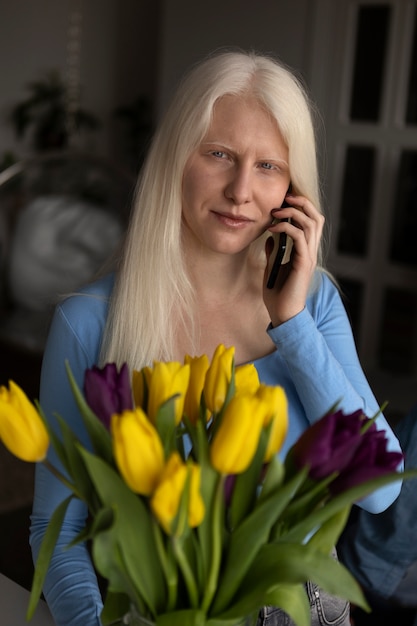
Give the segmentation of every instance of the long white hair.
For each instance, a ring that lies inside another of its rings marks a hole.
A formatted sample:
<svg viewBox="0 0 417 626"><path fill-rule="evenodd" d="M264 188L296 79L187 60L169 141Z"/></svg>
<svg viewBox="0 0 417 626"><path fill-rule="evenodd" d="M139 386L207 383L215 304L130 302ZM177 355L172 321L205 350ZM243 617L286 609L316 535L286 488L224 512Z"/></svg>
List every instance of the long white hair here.
<svg viewBox="0 0 417 626"><path fill-rule="evenodd" d="M309 199L321 211L313 110L303 85L293 72L277 60L255 52L223 51L212 55L192 68L180 84L172 102L154 138L137 184L130 222L111 300L101 353L101 362L127 363L131 369L138 369L157 360L172 360L177 330L188 333L191 341L194 335L194 310L193 291L184 262L181 237L182 190L183 174L188 158L201 142L211 124L215 103L224 95L252 95L261 103L276 121L289 152L289 168L293 190ZM252 247L255 255L265 248L262 236Z"/></svg>

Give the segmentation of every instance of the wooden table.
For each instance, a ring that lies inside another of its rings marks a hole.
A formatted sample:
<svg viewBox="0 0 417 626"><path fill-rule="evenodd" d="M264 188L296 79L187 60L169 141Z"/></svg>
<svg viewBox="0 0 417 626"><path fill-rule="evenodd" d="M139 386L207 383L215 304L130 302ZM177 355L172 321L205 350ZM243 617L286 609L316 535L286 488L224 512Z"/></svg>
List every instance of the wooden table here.
<svg viewBox="0 0 417 626"><path fill-rule="evenodd" d="M54 626L54 621L45 602L41 600L31 621L26 621L26 613L29 601L29 592L25 589L13 581L0 573L0 622L2 626Z"/></svg>

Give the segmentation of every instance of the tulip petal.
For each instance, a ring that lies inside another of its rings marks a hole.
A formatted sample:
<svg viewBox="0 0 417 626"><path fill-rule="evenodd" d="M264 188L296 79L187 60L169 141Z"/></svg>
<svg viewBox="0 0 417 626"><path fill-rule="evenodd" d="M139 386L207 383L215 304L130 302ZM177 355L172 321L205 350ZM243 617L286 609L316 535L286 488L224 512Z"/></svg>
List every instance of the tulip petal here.
<svg viewBox="0 0 417 626"><path fill-rule="evenodd" d="M210 449L210 456L213 467L219 472L225 474L237 474L246 470L253 458L258 444L261 430L268 405L255 396L241 394L232 398L225 410L219 427L214 436Z"/></svg>
<svg viewBox="0 0 417 626"><path fill-rule="evenodd" d="M258 373L254 364L252 363L242 365L235 367L235 393L237 394L241 392L251 394L255 394L259 388L260 384Z"/></svg>
<svg viewBox="0 0 417 626"><path fill-rule="evenodd" d="M21 388L10 380L8 391L3 385L0 389L0 438L11 453L23 461L34 462L42 461L46 457L49 441L47 430L38 412Z"/></svg>
<svg viewBox="0 0 417 626"><path fill-rule="evenodd" d="M150 503L153 512L164 529L167 534L172 534L173 530L173 523L178 513L185 486L187 476L187 472L190 472L190 482L188 504L188 526L193 527L198 526L201 522L204 516L204 504L200 492L201 468L192 462L184 463L177 452L173 452L166 463L164 470L159 483L152 496ZM184 532L184 527L179 527L175 529L175 534L179 536Z"/></svg>
<svg viewBox="0 0 417 626"><path fill-rule="evenodd" d="M388 451L386 448L387 441L384 430L377 430L375 425L373 424L370 429L363 434L361 442L356 451L351 463L339 475L330 485L330 489L333 494L341 493L352 487L360 484L366 481L389 473L395 471L403 459L403 454L395 451Z"/></svg>
<svg viewBox="0 0 417 626"><path fill-rule="evenodd" d="M178 362L155 362L149 381L149 392L147 412L152 422L155 423L159 407L169 399L176 395L175 408L175 421L177 425L181 421L183 413L184 401L189 381L190 371L190 365L183 365Z"/></svg>
<svg viewBox="0 0 417 626"><path fill-rule="evenodd" d="M186 355L184 362L190 366L190 378L184 404L184 410L185 414L192 423L195 425L200 415L200 408L201 398L204 386L206 374L209 367L209 361L207 355L203 355L199 357L192 357Z"/></svg>
<svg viewBox="0 0 417 626"><path fill-rule="evenodd" d="M372 421L365 417L362 411L358 410L351 414L345 414L341 411L326 415L304 432L294 446L292 451L294 460L298 468L305 466L309 467L309 474L312 479L319 480L335 474L336 478L329 484L329 489L333 494L337 494L373 478L387 474L395 470L403 457L402 453L388 451L385 432L377 429L376 425L372 422L369 428L365 426Z"/></svg>
<svg viewBox="0 0 417 626"><path fill-rule="evenodd" d="M126 363L123 364L118 373L116 364L110 363L101 368L94 366L90 369L86 369L84 381L84 392L87 403L93 411L106 427L109 428L111 417L114 413L121 413L126 410L131 410L133 406L132 393L130 383L129 371Z"/></svg>
<svg viewBox="0 0 417 626"><path fill-rule="evenodd" d="M224 405L232 378L234 355L234 347L227 348L221 343L216 349L206 375L204 390L204 395L206 406L214 413L218 413Z"/></svg>
<svg viewBox="0 0 417 626"><path fill-rule="evenodd" d="M319 480L330 475L335 472L339 472L351 462L355 452L361 441L361 429L363 425L363 412L359 410L351 414L345 414L341 411L328 414L316 422L303 433L293 448L294 460L299 468L306 466L310 467L310 477Z"/></svg>
<svg viewBox="0 0 417 626"><path fill-rule="evenodd" d="M264 461L269 462L273 456L280 450L286 438L288 427L288 401L284 389L279 386L269 386L261 384L257 392L257 396L261 398L266 404L268 408L264 421L264 428L272 422Z"/></svg>
<svg viewBox="0 0 417 626"><path fill-rule="evenodd" d="M167 534L171 534L171 526L174 519L177 514L181 497L185 482L187 470L185 465L178 454L173 453L170 457L165 467L159 483L152 496L150 503L153 512L164 529Z"/></svg>
<svg viewBox="0 0 417 626"><path fill-rule="evenodd" d="M156 429L141 409L138 408L132 411L125 411L121 415L113 414L111 421L111 431L113 439L113 446L115 458L120 472L128 486L135 492L145 495L150 495L158 483L164 467L164 455L162 443Z"/></svg>

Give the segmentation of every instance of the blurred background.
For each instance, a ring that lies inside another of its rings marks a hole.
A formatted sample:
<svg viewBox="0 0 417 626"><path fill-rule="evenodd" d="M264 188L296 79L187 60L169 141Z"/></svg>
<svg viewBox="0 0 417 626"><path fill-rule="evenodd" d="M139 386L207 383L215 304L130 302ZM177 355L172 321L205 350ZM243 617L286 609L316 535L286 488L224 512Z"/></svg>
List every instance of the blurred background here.
<svg viewBox="0 0 417 626"><path fill-rule="evenodd" d="M33 399L37 397L41 358L52 307L57 297L88 280L118 243L125 227L136 177L152 132L185 68L222 45L252 48L278 56L301 75L319 109L318 123L324 138L321 147L324 201L330 244L327 263L340 282L357 342L360 358L379 402L389 401L385 414L394 422L408 411L417 399L417 73L417 1L408 0L276 0L257 4L251 0L213 0L209 3L179 0L0 0L0 385L14 378ZM0 475L7 478L0 486L0 513L31 505L33 468L14 460L0 447Z"/></svg>

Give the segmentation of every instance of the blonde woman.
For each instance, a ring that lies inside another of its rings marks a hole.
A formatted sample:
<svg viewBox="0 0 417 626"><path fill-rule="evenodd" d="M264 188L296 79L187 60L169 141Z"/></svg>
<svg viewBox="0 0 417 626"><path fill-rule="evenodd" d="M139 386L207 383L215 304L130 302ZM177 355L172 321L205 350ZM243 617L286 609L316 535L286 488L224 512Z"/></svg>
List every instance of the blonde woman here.
<svg viewBox="0 0 417 626"><path fill-rule="evenodd" d="M337 289L321 265L324 218L321 211L314 123L310 104L302 84L288 68L274 59L253 52L227 51L215 54L193 68L181 84L152 143L137 185L131 220L122 254L114 271L57 306L43 361L40 401L47 414L62 413L85 442L86 437L69 389L63 361L68 359L80 386L86 369L97 363L116 362L137 369L156 360L183 360L185 354L211 354L219 343L235 347L236 363L254 362L263 383L284 385L289 401L290 428L282 456L309 424L315 421L339 400L344 411L362 410L371 417L379 408L360 366L349 323ZM102 603L93 568L84 545L61 551L84 525L87 512L81 502L71 503L43 591L58 626L99 626ZM50 514L67 492L41 465L37 470L31 533L33 552L37 554ZM347 603L323 596L310 585L313 625L324 619L338 625L350 623ZM273 236L278 240L283 233L294 242L290 262L281 267L274 288L267 287ZM361 506L373 513L385 509L397 496L400 485L382 488L361 502ZM264 607L257 623L275 626L291 622L279 609ZM381 414L377 425L387 431L392 450L399 450L399 444Z"/></svg>

